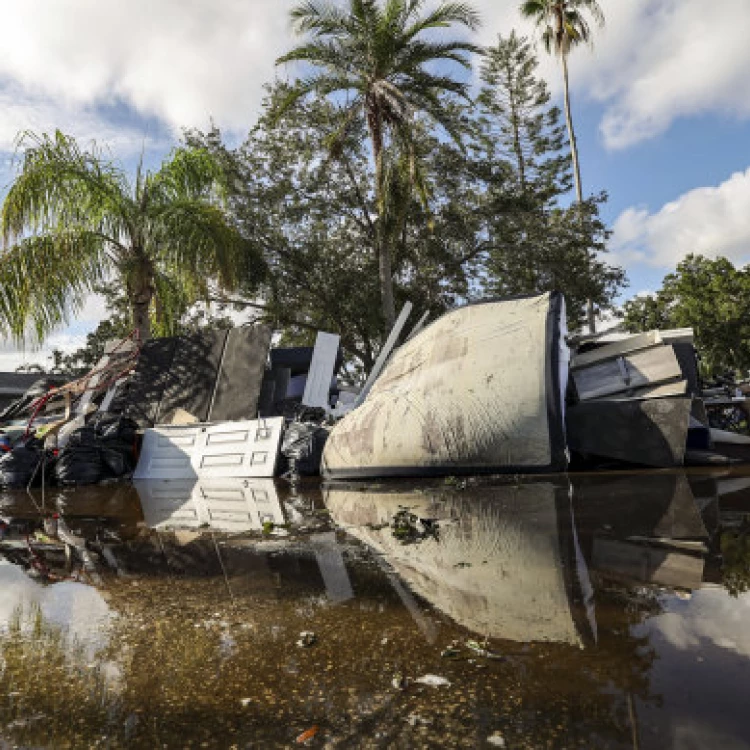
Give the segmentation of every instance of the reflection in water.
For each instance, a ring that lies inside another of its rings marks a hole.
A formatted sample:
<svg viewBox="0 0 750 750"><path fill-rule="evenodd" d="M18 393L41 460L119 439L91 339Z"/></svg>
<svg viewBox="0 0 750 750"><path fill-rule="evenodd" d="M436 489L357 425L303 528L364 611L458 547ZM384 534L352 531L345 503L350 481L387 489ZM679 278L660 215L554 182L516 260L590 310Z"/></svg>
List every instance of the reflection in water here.
<svg viewBox="0 0 750 750"><path fill-rule="evenodd" d="M266 524L284 525L285 518L273 479L229 479L179 480L139 480L134 482L147 525L154 529L171 528L195 529L208 528L217 531L237 532L259 530Z"/></svg>
<svg viewBox="0 0 750 750"><path fill-rule="evenodd" d="M470 479L467 483L299 486L261 482L157 483L48 492L43 502L24 494L0 496L4 533L0 545L0 741L27 747L287 747L314 724L321 728L312 744L334 747L481 747L500 735L508 747L750 747L742 700L750 688L750 648L746 626L750 595L741 593L742 558L721 559L721 539L742 537L750 510L746 478L656 472L637 475L594 475L512 484ZM431 673L451 684L436 688L412 681ZM735 599L720 585L724 574L735 584Z"/></svg>
<svg viewBox="0 0 750 750"><path fill-rule="evenodd" d="M577 554L568 486L543 482L514 486L477 486L466 496L446 488L403 490L368 491L331 485L326 493L326 504L339 525L383 555L402 580L433 605L465 627L485 636L525 642L534 640L553 641L580 645L594 639L584 607L580 578L586 572L576 566ZM404 509L434 531L412 544L415 535L403 536Z"/></svg>

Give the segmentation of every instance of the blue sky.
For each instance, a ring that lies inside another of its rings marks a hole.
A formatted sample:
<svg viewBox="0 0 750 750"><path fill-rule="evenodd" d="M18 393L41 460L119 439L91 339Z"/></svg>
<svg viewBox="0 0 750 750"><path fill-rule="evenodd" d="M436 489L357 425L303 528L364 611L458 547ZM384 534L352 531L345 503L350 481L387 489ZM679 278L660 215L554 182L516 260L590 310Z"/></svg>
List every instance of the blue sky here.
<svg viewBox="0 0 750 750"><path fill-rule="evenodd" d="M605 216L612 229L611 258L625 267L631 280L627 295L658 288L663 277L686 253L724 254L740 264L750 260L750 54L746 31L750 26L750 4L745 0L714 0L709 13L703 0L599 0L608 21L604 29L596 32L594 49L576 49L571 60L571 86L585 192L609 192ZM156 162L172 148L183 126L207 127L213 119L230 137L241 138L258 116L263 84L277 75L294 75L294 69L278 72L273 61L294 43L287 19L292 0L73 0L1 0L0 49L0 184L7 184L14 139L20 130L50 131L57 127L81 139L106 144L116 157L131 165L143 149L148 161ZM534 33L518 16L518 0L474 0L484 22L475 42L491 44L499 32ZM76 347L105 313L100 300L92 299L73 325L55 334L46 346ZM46 352L18 354L9 344L0 347L0 369L12 368L22 359L44 359ZM559 100L561 75L555 60L542 54L541 72Z"/></svg>

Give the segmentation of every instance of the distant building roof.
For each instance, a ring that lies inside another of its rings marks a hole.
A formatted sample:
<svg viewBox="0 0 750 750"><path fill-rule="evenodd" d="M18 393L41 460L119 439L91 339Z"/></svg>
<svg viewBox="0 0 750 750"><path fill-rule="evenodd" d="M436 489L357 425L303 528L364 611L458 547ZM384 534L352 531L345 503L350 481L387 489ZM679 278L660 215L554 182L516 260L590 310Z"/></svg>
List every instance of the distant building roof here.
<svg viewBox="0 0 750 750"><path fill-rule="evenodd" d="M46 377L44 373L34 372L0 372L0 395L5 395L20 396L35 382Z"/></svg>

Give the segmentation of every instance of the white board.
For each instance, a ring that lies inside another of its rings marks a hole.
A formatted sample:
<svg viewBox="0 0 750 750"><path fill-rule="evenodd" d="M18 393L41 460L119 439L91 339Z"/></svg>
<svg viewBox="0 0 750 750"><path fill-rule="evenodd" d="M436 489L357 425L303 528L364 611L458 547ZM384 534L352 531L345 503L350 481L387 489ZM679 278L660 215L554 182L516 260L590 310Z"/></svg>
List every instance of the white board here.
<svg viewBox="0 0 750 750"><path fill-rule="evenodd" d="M334 374L336 360L338 356L340 337L334 334L319 332L317 336L312 359L305 386L302 402L305 406L329 409L329 395Z"/></svg>
<svg viewBox="0 0 750 750"><path fill-rule="evenodd" d="M133 479L172 479L273 477L279 450L283 421L282 417L265 419L182 426L160 426L145 430L140 458Z"/></svg>

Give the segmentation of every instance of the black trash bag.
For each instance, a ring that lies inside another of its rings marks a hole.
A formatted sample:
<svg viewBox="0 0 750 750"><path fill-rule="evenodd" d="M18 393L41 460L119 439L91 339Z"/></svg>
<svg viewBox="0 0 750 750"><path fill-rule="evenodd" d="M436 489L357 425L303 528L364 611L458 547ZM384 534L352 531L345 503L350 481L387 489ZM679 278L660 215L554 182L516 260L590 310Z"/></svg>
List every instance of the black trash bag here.
<svg viewBox="0 0 750 750"><path fill-rule="evenodd" d="M72 441L73 435L71 435L71 440L60 453L55 468L55 478L61 483L91 484L99 482L108 476L101 454L101 449L95 445L77 444Z"/></svg>
<svg viewBox="0 0 750 750"><path fill-rule="evenodd" d="M95 431L97 436L104 442L111 442L126 443L131 445L135 443L138 428L138 424L132 419L126 416L104 413L95 415L89 424Z"/></svg>
<svg viewBox="0 0 750 750"><path fill-rule="evenodd" d="M319 476L323 449L330 433L330 428L309 422L293 422L286 430L282 441L281 454L288 461L289 471L292 475L307 476Z"/></svg>
<svg viewBox="0 0 750 750"><path fill-rule="evenodd" d="M41 442L33 438L23 443L17 444L12 450L3 454L0 458L0 485L7 487L27 487L32 480L34 486L40 485L42 480L42 467L41 463L43 459L47 462L44 467L45 476L51 476L51 458L44 450Z"/></svg>
<svg viewBox="0 0 750 750"><path fill-rule="evenodd" d="M56 467L56 477L60 483L91 484L108 479L123 477L134 470L136 462L135 444L137 433L137 423L132 419L118 415L102 414L94 417L87 425L76 430L70 436L68 442L60 454Z"/></svg>

